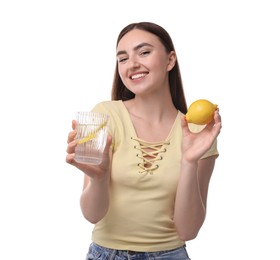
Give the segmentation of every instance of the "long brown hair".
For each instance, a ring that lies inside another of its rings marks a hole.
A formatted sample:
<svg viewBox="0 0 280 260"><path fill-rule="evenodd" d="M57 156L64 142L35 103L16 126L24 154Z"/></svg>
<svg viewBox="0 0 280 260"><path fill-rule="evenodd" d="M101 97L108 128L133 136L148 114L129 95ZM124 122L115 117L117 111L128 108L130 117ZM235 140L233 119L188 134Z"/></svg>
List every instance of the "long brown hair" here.
<svg viewBox="0 0 280 260"><path fill-rule="evenodd" d="M123 28L119 35L117 39L117 45L124 35L130 31L134 29L138 29L146 31L153 34L157 36L161 42L165 47L165 48L168 53L175 50L172 40L170 36L166 30L160 26L154 23L148 22L142 22L138 23L132 23ZM170 91L172 98L173 103L175 107L183 113L187 113L187 106L185 98L180 70L178 62L178 58L173 68L169 73L169 79ZM121 79L118 72L118 61L116 64L113 82L111 97L112 100L123 100L123 101L131 99L136 95L126 88Z"/></svg>

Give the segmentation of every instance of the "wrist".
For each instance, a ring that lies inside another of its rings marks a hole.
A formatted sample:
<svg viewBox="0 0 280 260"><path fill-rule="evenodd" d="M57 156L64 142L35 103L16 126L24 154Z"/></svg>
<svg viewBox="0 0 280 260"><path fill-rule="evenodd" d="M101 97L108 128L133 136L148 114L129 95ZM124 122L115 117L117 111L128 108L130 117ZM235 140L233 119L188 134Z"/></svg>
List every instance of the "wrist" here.
<svg viewBox="0 0 280 260"><path fill-rule="evenodd" d="M192 161L182 160L181 163L181 168L182 172L193 173L197 174L196 173L198 168L198 161Z"/></svg>
<svg viewBox="0 0 280 260"><path fill-rule="evenodd" d="M110 175L106 173L102 174L104 173L100 174L97 174L89 178L91 184L93 184L94 182L94 184L98 183L99 185L103 185L109 183L110 177Z"/></svg>

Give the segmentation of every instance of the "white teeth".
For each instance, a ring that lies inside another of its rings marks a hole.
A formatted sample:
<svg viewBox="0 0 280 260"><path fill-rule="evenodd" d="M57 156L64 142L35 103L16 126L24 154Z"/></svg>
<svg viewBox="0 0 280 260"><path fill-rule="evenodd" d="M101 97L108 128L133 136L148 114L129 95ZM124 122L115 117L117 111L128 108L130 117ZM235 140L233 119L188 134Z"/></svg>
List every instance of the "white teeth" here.
<svg viewBox="0 0 280 260"><path fill-rule="evenodd" d="M147 74L142 73L141 74L137 74L132 76L131 78L133 79L137 79L145 76Z"/></svg>

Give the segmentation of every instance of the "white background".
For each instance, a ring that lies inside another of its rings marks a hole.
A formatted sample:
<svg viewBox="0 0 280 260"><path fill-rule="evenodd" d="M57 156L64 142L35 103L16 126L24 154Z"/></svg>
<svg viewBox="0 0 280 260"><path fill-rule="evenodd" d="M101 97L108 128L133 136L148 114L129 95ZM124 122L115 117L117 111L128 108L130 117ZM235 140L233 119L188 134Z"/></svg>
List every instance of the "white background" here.
<svg viewBox="0 0 280 260"><path fill-rule="evenodd" d="M280 42L279 38L280 10L276 0L194 1L124 1L74 1L68 0L30 1L4 1L0 3L0 106L1 111L0 218L0 259L56 260L61 259L77 260L84 259L90 240L92 226L82 216L79 206L79 198L82 187L82 173L65 163L66 138L77 110L90 110L97 102L109 99L115 63L115 46L118 33L128 22L149 21L158 23L167 29L173 39L180 64L188 104L199 98L206 98L219 105L223 121L223 127L219 140L220 155L210 185L207 218L197 238L186 245L193 260L280 259L279 244L279 196L279 107L280 65Z"/></svg>

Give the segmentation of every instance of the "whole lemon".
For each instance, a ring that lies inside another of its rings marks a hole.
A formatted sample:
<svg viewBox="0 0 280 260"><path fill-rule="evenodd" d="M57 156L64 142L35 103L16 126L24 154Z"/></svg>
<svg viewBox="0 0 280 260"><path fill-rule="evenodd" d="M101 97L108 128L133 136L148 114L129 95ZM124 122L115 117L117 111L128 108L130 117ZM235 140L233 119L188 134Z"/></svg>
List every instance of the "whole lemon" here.
<svg viewBox="0 0 280 260"><path fill-rule="evenodd" d="M205 99L200 99L198 100L197 100L192 103L191 104L185 116L187 121L190 123L193 123L199 125L204 125L209 123L213 120L214 116L214 113L218 106L209 101Z"/></svg>

